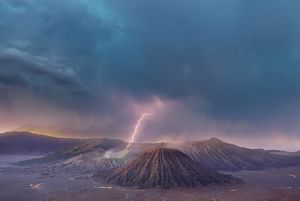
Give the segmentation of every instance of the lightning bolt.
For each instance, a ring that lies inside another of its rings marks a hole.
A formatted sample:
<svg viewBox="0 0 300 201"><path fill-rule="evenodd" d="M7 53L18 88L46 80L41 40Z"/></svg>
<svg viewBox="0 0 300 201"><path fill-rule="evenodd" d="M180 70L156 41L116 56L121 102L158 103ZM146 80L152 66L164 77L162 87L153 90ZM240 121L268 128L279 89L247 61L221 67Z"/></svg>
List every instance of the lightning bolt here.
<svg viewBox="0 0 300 201"><path fill-rule="evenodd" d="M128 150L132 144L135 140L136 135L138 134L139 128L140 128L143 121L147 116L150 116L154 114L152 113L143 113L139 119L138 120L135 126L134 125L134 130L131 136L131 138L127 146L126 145L126 150L128 153Z"/></svg>

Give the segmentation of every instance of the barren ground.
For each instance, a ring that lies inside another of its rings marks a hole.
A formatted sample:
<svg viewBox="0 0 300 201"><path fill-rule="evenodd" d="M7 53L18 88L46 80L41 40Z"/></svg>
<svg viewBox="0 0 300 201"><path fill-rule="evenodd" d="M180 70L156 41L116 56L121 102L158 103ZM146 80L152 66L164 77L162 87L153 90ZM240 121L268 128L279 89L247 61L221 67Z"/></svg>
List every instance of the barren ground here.
<svg viewBox="0 0 300 201"><path fill-rule="evenodd" d="M10 166L9 163L23 158L21 156L14 159L9 159L2 156L0 159L0 201L95 201L188 201L211 201L215 200L220 201L300 201L300 168L290 168L273 170L255 171L244 171L230 174L242 179L245 183L237 185L212 186L184 189L161 190L157 189L140 189L126 188L115 186L109 186L95 182L89 174L76 174L64 172L48 174L43 173L43 171L26 169Z"/></svg>

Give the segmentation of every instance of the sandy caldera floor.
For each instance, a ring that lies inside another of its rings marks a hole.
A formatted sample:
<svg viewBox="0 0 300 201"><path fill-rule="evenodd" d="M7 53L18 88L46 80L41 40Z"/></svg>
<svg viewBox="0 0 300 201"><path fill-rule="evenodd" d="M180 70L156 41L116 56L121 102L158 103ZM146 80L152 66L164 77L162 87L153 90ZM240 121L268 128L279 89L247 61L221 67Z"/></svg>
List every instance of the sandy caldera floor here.
<svg viewBox="0 0 300 201"><path fill-rule="evenodd" d="M76 174L65 172L58 172L50 174L44 174L36 170L31 171L7 165L3 166L3 160L0 168L0 201L300 201L300 167L273 170L255 171L243 171L231 174L243 180L246 184L217 186L211 186L199 188L162 190L156 189L142 189L126 188L115 186L109 186L98 183L93 180L89 174Z"/></svg>
<svg viewBox="0 0 300 201"><path fill-rule="evenodd" d="M234 175L244 180L246 184L218 186L210 186L202 188L182 189L162 190L150 189L146 190L114 187L107 189L102 186L97 186L93 189L88 189L76 192L59 192L48 200L59 201L119 201L117 200L124 201L300 201L300 168L289 168L287 169L260 171L253 172L248 171L244 171L236 173Z"/></svg>

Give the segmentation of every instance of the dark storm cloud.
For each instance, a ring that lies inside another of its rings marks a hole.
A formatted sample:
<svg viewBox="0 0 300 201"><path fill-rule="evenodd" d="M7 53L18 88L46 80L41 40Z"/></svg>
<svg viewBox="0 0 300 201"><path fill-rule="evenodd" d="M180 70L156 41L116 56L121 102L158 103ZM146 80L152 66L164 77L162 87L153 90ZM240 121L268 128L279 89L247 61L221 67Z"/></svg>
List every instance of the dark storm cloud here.
<svg viewBox="0 0 300 201"><path fill-rule="evenodd" d="M213 132L222 135L254 135L258 133L284 133L288 136L296 136L300 128L296 122L299 117L300 85L300 26L299 1L246 1L233 0L225 1L209 0L199 1L195 0L187 1L176 0L152 1L129 0L125 3L120 0L100 1L92 0L56 1L6 1L0 2L0 39L2 52L10 49L27 56L25 60L16 54L8 59L2 55L0 59L0 83L10 87L21 86L27 89L35 88L41 97L51 97L47 102L70 106L68 110L75 111L83 111L102 121L97 121L90 127L93 132L115 133L115 136L124 135L122 128L138 116L130 112L130 108L125 108L133 102L138 105L149 105L155 96L164 102L175 101L181 105L163 113L164 118L157 117L160 121L151 121L147 129L149 139L164 135L184 134L196 138L198 133Z"/></svg>
<svg viewBox="0 0 300 201"><path fill-rule="evenodd" d="M299 15L297 11L300 4L275 1L262 3L257 1L253 2L231 1L226 2L214 1L191 1L187 2L179 1L167 1L161 2L155 1L139 3L138 1L132 1L125 5L120 5L117 0L112 2L119 12L123 12L130 21L133 44L138 44L134 60L130 60L130 65L136 67L123 68L122 75L119 82L130 90L138 83L142 85L141 91L149 90L173 98L179 98L191 95L204 97L211 103L212 111L216 116L243 118L255 115L260 111L265 109L268 113L275 107L281 106L299 98L299 49ZM113 69L115 73L121 69Z"/></svg>
<svg viewBox="0 0 300 201"><path fill-rule="evenodd" d="M2 84L2 88L7 87L15 87L27 89L31 89L32 92L44 96L47 98L56 98L56 101L63 101L63 95L68 95L80 100L80 104L84 103L86 99L93 97L88 90L83 85L71 69L66 69L61 66L53 66L56 64L52 64L45 58L41 57L37 57L21 51L14 49L9 49L4 52L0 53L0 64L2 67L0 70L0 84ZM75 103L78 101L74 101Z"/></svg>
<svg viewBox="0 0 300 201"><path fill-rule="evenodd" d="M97 50L101 44L110 39L112 32L116 29L114 24L108 24L105 20L91 13L88 6L79 1L68 2L54 1L49 2L31 1L2 1L0 7L1 13L0 26L1 30L0 37L2 53L8 50L14 50L9 59L1 55L1 71L2 83L11 84L18 84L25 88L32 88L42 96L52 96L56 102L68 101L63 106L69 105L80 109L86 109L91 105L94 98L90 89L96 78L97 73L90 69L97 65L98 58L101 53ZM85 108L81 108L78 103L85 105Z"/></svg>

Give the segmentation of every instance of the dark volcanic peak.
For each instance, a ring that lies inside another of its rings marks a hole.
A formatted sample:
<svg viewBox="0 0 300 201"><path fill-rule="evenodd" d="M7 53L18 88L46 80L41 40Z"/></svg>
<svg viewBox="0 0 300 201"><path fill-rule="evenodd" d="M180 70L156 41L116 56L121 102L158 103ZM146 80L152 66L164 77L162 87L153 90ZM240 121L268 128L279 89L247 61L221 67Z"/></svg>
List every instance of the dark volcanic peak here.
<svg viewBox="0 0 300 201"><path fill-rule="evenodd" d="M106 173L99 175L105 178L106 182L117 185L126 186L146 188L158 187L159 188L186 187L202 186L212 184L222 184L229 183L235 180L231 176L225 175L215 172L203 167L183 153L175 149L165 148L155 148L141 154L135 159L128 163L124 166Z"/></svg>
<svg viewBox="0 0 300 201"><path fill-rule="evenodd" d="M206 141L210 143L225 143L223 141L215 137L213 137L207 140Z"/></svg>
<svg viewBox="0 0 300 201"><path fill-rule="evenodd" d="M215 144L219 144L226 143L221 140L215 137L212 137L212 138L204 140L202 140L188 141L184 144L196 144L200 143L211 144L211 145Z"/></svg>

